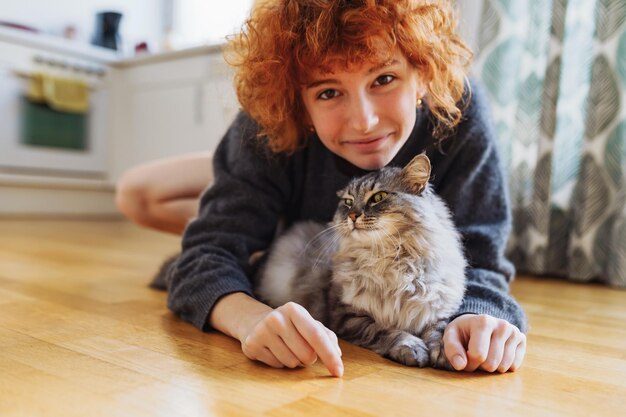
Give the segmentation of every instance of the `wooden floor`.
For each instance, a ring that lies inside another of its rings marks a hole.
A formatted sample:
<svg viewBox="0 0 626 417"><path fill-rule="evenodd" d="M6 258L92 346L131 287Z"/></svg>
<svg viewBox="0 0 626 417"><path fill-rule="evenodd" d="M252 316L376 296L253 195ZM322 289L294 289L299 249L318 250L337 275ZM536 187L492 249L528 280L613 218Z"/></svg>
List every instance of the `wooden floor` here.
<svg viewBox="0 0 626 417"><path fill-rule="evenodd" d="M366 350L341 343L346 374L342 379L330 378L320 362L307 369L275 370L245 359L237 342L219 334L204 334L173 316L165 307L165 293L148 289L147 284L163 257L177 251L178 239L139 229L125 222L15 221L0 221L0 416L250 416L413 416L626 416L626 291L541 279L518 277L512 290L528 312L531 324L526 361L518 372L501 375L456 373L404 367L388 361Z"/></svg>

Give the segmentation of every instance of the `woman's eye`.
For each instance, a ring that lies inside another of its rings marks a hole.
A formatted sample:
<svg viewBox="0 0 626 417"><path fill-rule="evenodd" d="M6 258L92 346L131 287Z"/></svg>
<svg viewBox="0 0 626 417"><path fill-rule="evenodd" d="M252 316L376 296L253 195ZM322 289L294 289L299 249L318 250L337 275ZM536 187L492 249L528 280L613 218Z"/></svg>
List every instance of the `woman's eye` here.
<svg viewBox="0 0 626 417"><path fill-rule="evenodd" d="M350 198L345 198L344 200L344 204L348 207L352 207L352 206L354 202L354 200Z"/></svg>
<svg viewBox="0 0 626 417"><path fill-rule="evenodd" d="M318 99L327 100L331 99L337 96L338 94L337 90L331 89L327 89L318 94Z"/></svg>
<svg viewBox="0 0 626 417"><path fill-rule="evenodd" d="M385 199L388 194L387 192L382 191L377 193L371 198L371 200L372 204L376 204Z"/></svg>
<svg viewBox="0 0 626 417"><path fill-rule="evenodd" d="M391 83L395 78L394 76L390 75L386 74L388 75L382 75L376 78L375 84L378 85L385 85Z"/></svg>

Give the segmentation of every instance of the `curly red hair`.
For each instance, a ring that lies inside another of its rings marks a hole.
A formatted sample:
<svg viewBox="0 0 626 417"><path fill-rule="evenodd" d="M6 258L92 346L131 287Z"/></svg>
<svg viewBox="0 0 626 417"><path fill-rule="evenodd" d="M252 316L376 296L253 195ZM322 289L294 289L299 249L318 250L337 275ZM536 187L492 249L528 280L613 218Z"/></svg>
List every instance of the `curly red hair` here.
<svg viewBox="0 0 626 417"><path fill-rule="evenodd" d="M236 67L235 88L242 108L261 125L260 135L266 138L268 147L275 152L294 152L306 139L306 112L300 96L301 87L307 80L313 69L328 71L341 64L345 69L368 62L385 62L390 59L395 48L399 48L410 64L416 68L426 89L425 99L435 120L435 134L440 137L460 123L462 112L459 104L465 91L468 68L472 58L472 52L456 33L457 20L454 8L450 1L388 0L270 0L257 7L246 22L242 31L230 39L226 52L227 61Z"/></svg>

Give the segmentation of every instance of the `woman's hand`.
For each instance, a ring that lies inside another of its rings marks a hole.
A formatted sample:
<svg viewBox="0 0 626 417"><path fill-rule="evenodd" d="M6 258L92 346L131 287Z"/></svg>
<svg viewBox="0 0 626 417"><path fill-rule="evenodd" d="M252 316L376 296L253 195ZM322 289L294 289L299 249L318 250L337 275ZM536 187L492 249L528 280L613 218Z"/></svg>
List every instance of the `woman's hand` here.
<svg viewBox="0 0 626 417"><path fill-rule="evenodd" d="M258 319L239 334L239 339L242 343L242 351L249 359L258 360L274 368L306 366L313 364L319 356L332 375L339 377L343 376L343 366L341 358L341 352L336 335L321 323L313 318L305 308L293 302L289 302L282 306L270 311L260 312Z"/></svg>
<svg viewBox="0 0 626 417"><path fill-rule="evenodd" d="M526 349L526 336L515 326L505 320L486 315L465 314L456 318L448 324L444 332L443 341L446 356L454 368L459 371L463 370L472 372L479 368L488 372L498 372L502 373L519 369L523 361Z"/></svg>

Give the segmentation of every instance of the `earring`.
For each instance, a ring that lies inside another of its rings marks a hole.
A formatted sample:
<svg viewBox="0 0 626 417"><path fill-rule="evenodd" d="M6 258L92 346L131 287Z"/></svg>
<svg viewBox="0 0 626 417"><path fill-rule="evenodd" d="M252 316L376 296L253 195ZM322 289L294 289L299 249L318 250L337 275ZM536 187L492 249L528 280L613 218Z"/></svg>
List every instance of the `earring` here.
<svg viewBox="0 0 626 417"><path fill-rule="evenodd" d="M314 133L315 131L315 129L313 125L311 125L307 127L308 131Z"/></svg>
<svg viewBox="0 0 626 417"><path fill-rule="evenodd" d="M422 98L417 98L416 105L417 108L422 107L423 102Z"/></svg>

